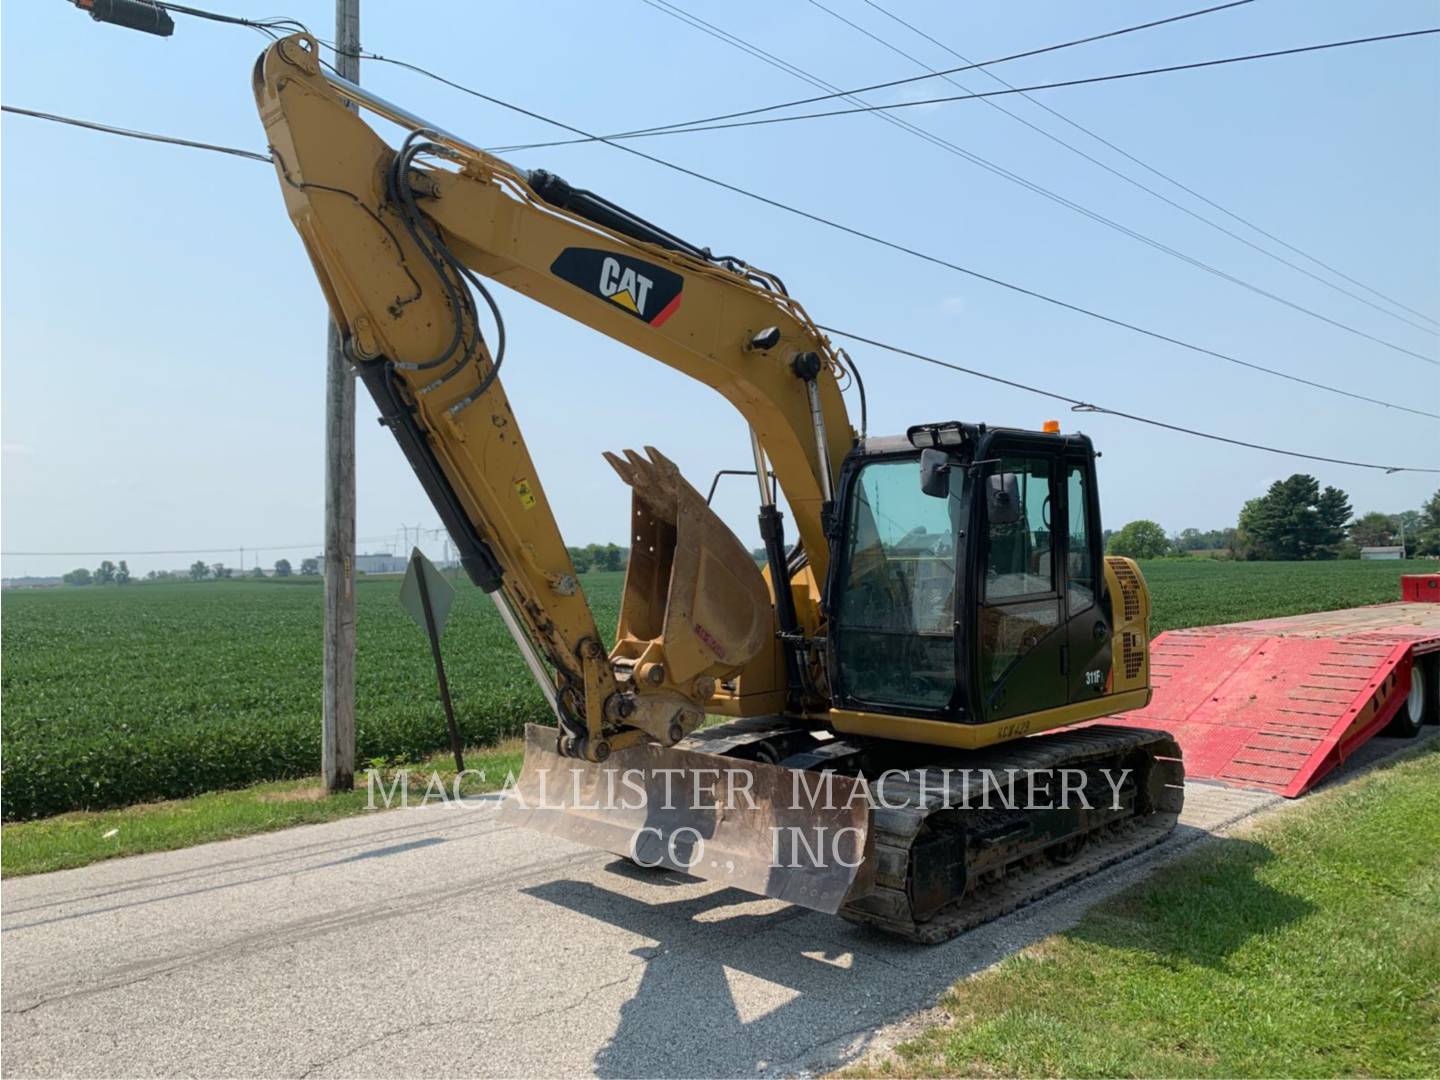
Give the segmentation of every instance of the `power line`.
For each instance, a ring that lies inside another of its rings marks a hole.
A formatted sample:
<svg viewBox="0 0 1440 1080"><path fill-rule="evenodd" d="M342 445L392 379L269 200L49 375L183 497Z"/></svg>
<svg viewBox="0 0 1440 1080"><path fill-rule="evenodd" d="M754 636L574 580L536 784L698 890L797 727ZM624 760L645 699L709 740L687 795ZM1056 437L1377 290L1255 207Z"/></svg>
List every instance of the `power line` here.
<svg viewBox="0 0 1440 1080"><path fill-rule="evenodd" d="M12 113L114 135L231 155L268 163L272 161L269 155L243 149L130 129L3 104L0 110Z"/></svg>
<svg viewBox="0 0 1440 1080"><path fill-rule="evenodd" d="M929 35L870 0L864 0L867 4L920 35L963 61L963 66L939 71L928 69L928 74L874 84L849 91L839 91L831 87L832 92L824 95L724 114L687 123L696 124L777 110L867 91L917 82L936 77L942 77L953 83L948 76L958 72L977 69L986 69L1014 60L1030 57L1182 21L1213 13L1247 5L1254 0L1237 0L1164 18L1130 26L1052 45L1040 47L978 63L973 62ZM1337 276L1399 307L1433 323L1440 323L1426 314L1404 304L1347 275L1312 255L1292 245L1144 162L1131 154L1029 95L1028 88L1017 88L987 69L986 74L1013 91L1025 95L1030 101L1149 171L1157 175L1237 221L1286 248L1328 270ZM987 99L987 103L1076 152L1173 206L1200 220L1315 279L1354 298L1396 318L1401 318L1346 290L1288 261L1203 217L1100 162L1050 133L1046 132ZM298 30L309 33L304 24L296 20L285 18L274 18L256 21L186 6L154 0L158 6L170 11L225 23L240 25L256 29L273 40L279 30ZM577 140L565 140L566 143L595 141L605 138L619 138L683 125L663 125L659 128L647 129L605 137L591 136ZM897 52L901 51L832 11L811 0L812 3ZM501 149L521 149L541 146L560 145L565 143L547 143ZM1403 318L1407 324L1431 333L1428 329ZM322 39L316 39L334 51L335 45ZM652 0L644 0L659 9L665 10ZM334 72L333 66L321 60L322 64ZM916 58L900 53L920 64Z"/></svg>
<svg viewBox="0 0 1440 1080"><path fill-rule="evenodd" d="M985 167L999 172L1003 175L1059 202L1093 219L1117 229L1136 239L1146 243L1194 265L1198 268L1205 270L1259 294L1333 325L1362 337L1429 363L1440 365L1434 360L1421 354L1391 343L1353 327L1346 325L1305 307L1301 306L1226 273L1214 267L1192 258L1170 247L1134 231L1116 222L1097 214L1054 193L1031 183L1023 178L1018 176L973 155L957 146L920 129L910 128L912 130L931 141L950 149ZM1396 404L1342 390L1296 376L1292 376L1260 365L1256 365L1209 350L1194 346L1166 336L1157 334L1118 320L1111 319L1093 312L1057 301L1037 293L1029 293L1035 296L1058 303L1078 311L1098 317L1133 330L1153 336L1187 348L1192 348L1202 352L1268 373L1316 388L1338 393L1355 399L1382 406L1432 418L1440 419L1440 414L1436 414L1406 406ZM1066 47L1070 44L1077 44L1083 42L1097 40L1101 38L1129 32L1183 19L1231 7L1240 6L1244 3L1250 2L1250 0L1236 0L1238 2L1205 9L1158 21L1090 37L1079 41L1055 46L1051 46L1021 54L1015 54L1016 56L1033 55L1039 52L1044 52ZM206 12L198 9L168 4L164 6L179 13L214 19L219 21L235 23L260 29L268 34L270 26L301 25L291 20L268 20L264 23L258 23L234 17L221 15L213 12ZM418 66L403 61L390 59L374 53L362 53L366 58L403 67L436 80L444 84L486 100L512 109L517 108L508 104L479 93ZM620 148L657 163L665 165L671 168L679 169L689 175L706 180L712 183L719 183L730 190L758 198L763 198L734 187L685 169L649 155L644 154L631 148L622 146ZM152 138L158 141L175 142L167 137L149 136L139 133L99 126L99 130L103 130L118 134L127 134L143 138ZM259 156L247 151L238 151L231 148L214 147L207 144L197 144L202 148L220 150L224 152L230 152L237 153L243 156ZM603 141L610 142L612 137L590 135L586 134L580 141ZM813 82L818 82L813 77L788 64L784 67L790 68L801 77ZM859 233L832 222L826 222L822 219L815 218L811 215L805 215L834 227L853 232L857 235L865 236L865 234ZM546 122L553 124L567 130L579 132L579 130L557 122L544 117L538 117ZM867 106L860 109L847 111L877 111L887 107L881 106ZM966 273L977 273L945 261L943 264ZM998 284L1018 288L994 278L989 278L984 275L976 275ZM65 118L47 116L46 118L59 120L61 122L74 122L86 126L85 122L71 121ZM1306 47L1300 50L1335 47L1335 43L1330 45ZM904 250L908 253L923 258L929 258L919 253L896 247L900 250ZM881 243L885 243L889 246L897 246L873 237L865 237ZM791 210L792 212L805 213L783 205L782 208ZM1434 31L1416 31L1409 34L1425 33L1436 32ZM785 64L777 58L770 57L773 62ZM746 43L742 43L743 48L754 49ZM1383 40L1387 38L1376 38L1360 40ZM658 6L651 0L645 0L653 6ZM716 32L724 34L724 32L712 27ZM909 81L915 81L915 78L910 80L899 80L900 82ZM771 205L781 206L778 202ZM333 50L334 46L326 43ZM1390 37L1407 35L1390 35ZM268 158L259 158L263 160L271 160ZM848 92L838 92L843 95ZM666 7L673 7L667 3ZM1030 292L1022 289L1021 292ZM521 108L522 113L527 112ZM619 145L612 142L611 145ZM727 35L728 38L734 35Z"/></svg>
<svg viewBox="0 0 1440 1080"><path fill-rule="evenodd" d="M838 91L816 97L804 99L797 101L763 107L756 109L748 110L738 113L725 114L718 117L707 118L708 120L723 119L728 119L736 116L753 115L757 113L787 108L795 105L813 103L819 101L842 96L851 93L858 93L866 90L883 88L915 82L935 77L944 77L957 72L967 70L992 67L1013 60L1039 55L1105 39L1119 36L1143 30L1178 22L1213 13L1233 8L1244 6L1254 1L1252 0L1232 0L1232 2L1213 6L1157 20L1152 21L1094 35L1079 39L1053 45L1041 47L979 63L972 63L962 56L938 42L935 43L955 55L965 63L963 67L938 72L931 70L929 74L922 76L913 77L908 79L894 80L853 91ZM184 14L220 22L240 25L256 29L273 39L276 35L275 31L282 30L297 29L308 32L304 25L295 20L281 18L261 20L250 20L234 16L231 16L187 6L176 4L160 2L158 6L179 14ZM1388 297L1344 274L1302 251L1275 237L1242 218L1240 218L1224 208L1214 203L1197 193L1190 190L1171 178L1161 173L1135 158L1119 148L1114 146L1099 137L1092 132L1085 131L1093 137L1099 139L1108 146L1146 168L1188 191L1197 198L1199 198L1251 228L1301 255L1313 261L1352 283L1389 301L1394 304L1423 318L1429 319L1429 317L1418 311ZM888 12L884 12L884 9L873 3L870 5L874 7L900 22L933 42L934 38L930 38L921 31ZM1298 267L1294 268L1308 274L1333 288L1339 288L1321 278L1306 271ZM1057 113L1054 114L1077 128L1081 126ZM1370 303L1362 298L1358 297L1346 290L1339 290L1365 303ZM1007 87L1011 85L988 71L985 73L989 74ZM1250 246L1256 246L1258 250L1264 252L1274 258L1280 258L1254 244ZM319 39L322 43L333 50L334 44ZM1186 212L1198 217L1194 212L1172 203ZM1040 105L1048 111L1055 112L1055 111L1037 101L1035 103ZM1024 88L1017 89L1012 87L1017 92L1024 93L1026 92ZM691 123L702 123L707 122L706 120L692 121ZM1403 320L1413 326L1416 325L1408 320ZM1151 192L1157 197L1164 198L1157 193ZM996 109L1001 107L991 103ZM1240 237L1236 236L1236 238L1248 243ZM1294 265L1282 259L1288 265ZM1200 220L1210 222L1202 217ZM592 141L591 139L587 139L582 141ZM1083 152L1076 150L1077 154ZM866 0L868 4L872 0ZM1213 227L1222 228L1217 225ZM659 6L653 3L652 6ZM1131 183L1138 183L1132 180ZM327 63L326 67L331 67ZM1388 315L1393 313L1386 312ZM1422 326L1417 328L1424 329ZM647 3L652 0L646 0ZM1228 233L1228 230L1222 230ZM1236 235L1231 232L1230 235ZM1147 191L1151 189L1146 188ZM1376 305L1371 304L1372 307Z"/></svg>
<svg viewBox="0 0 1440 1080"><path fill-rule="evenodd" d="M782 210L1010 289L1162 340L1335 393L1388 407L1433 417L1437 415L1365 397L1255 365L1141 328L896 244L702 174L626 146L611 143L619 149ZM1384 471L1388 473L1404 471L1436 473L1438 468L1380 465L1290 451L1218 435L1112 409L961 366L848 331L822 326L821 330L919 360L1067 403L1079 411L1099 412L1201 438L1292 457ZM486 101L574 133L604 141L577 128L461 85L408 62L362 53L369 59L401 66ZM84 557L114 555L202 554L235 551L237 547L159 551L37 552L0 552L8 557L29 556ZM165 137L102 126L98 129L165 142L177 141ZM294 544L255 547L250 550L275 550L316 545ZM193 144L186 140L178 144L211 150L211 144ZM377 542L388 537L371 537L367 542ZM270 159L241 152L265 161Z"/></svg>
<svg viewBox="0 0 1440 1080"><path fill-rule="evenodd" d="M608 136L594 136L565 142L586 142L631 136L672 127L719 121L786 109L841 97L900 86L983 67L991 67L1016 60L1027 58L1144 30L1246 5L1254 0L1234 0L1226 3L1043 47L1039 47L977 63L973 63L925 75L902 78L800 99L721 114L682 123L629 131ZM651 6L665 10L651 0L644 0ZM535 146L565 145L565 143L535 144ZM509 149L527 149L532 147L515 147Z"/></svg>
<svg viewBox="0 0 1440 1080"><path fill-rule="evenodd" d="M740 39L728 34L709 24L678 9L672 4L667 3L663 0L644 0L651 6L665 13L680 19L697 28L746 51L780 68L805 79L815 85L823 85L829 87L833 93L796 101L783 103L725 114L708 119L725 119L734 117L747 116L787 108L797 104L801 104L839 97L848 97L853 94L869 89L894 86L917 81L933 77L944 77L953 82L947 77L954 72L995 65L1021 56L1034 55L1038 53L1066 47L1088 41L1097 39L1093 37L1082 39L1078 42L1069 42L1058 45L1031 51L980 63L972 63L966 57L947 49L958 58L965 62L965 66L960 68L953 68L946 71L935 71L931 69L929 75L912 77L908 79L894 80L884 83L872 84L868 87L863 87L853 91L841 91L831 86L815 79L799 69L765 52L754 47ZM936 145L940 145L967 158L974 163L1002 175L1034 190L1038 193L1046 196L1096 220L1153 246L1209 272L1225 278L1250 290L1298 310L1343 329L1402 352L1427 362L1434 363L1431 359L1413 351L1396 346L1373 335L1367 334L1354 328L1303 307L1255 286L1250 283L1242 281L1211 266L1199 262L1156 241L1151 238L1140 235L1118 223L1088 211L1084 208L1070 202L1062 197L1030 183L1023 178L1007 172L985 161L954 145L939 139L920 129L910 128L914 133L919 134ZM1086 158L1100 167L1104 168L1165 202L1236 239L1316 280L1388 315L1400 319L1413 327L1433 334L1434 332L1426 327L1397 315L1350 291L1334 284L1306 269L1269 251L1264 248L1202 216L1197 214L1192 210L1174 201L1103 163L1068 143L1015 115L987 97L981 97L988 105L998 109L1035 130ZM1430 319L1425 314L1407 306L1386 296L1325 264L1321 263L1312 256L1266 232L1245 219L1235 218L1243 224L1255 230L1308 259L1315 261L1320 265L1348 281L1377 295L1388 301L1425 319ZM1227 4L1220 7L1203 9L1199 11L1187 13L1168 20L1162 20L1158 23L1150 23L1113 32L1098 37L1114 36L1115 34L1126 33L1180 19L1190 18L1231 7L1242 6L1238 4ZM666 125L624 133L609 138L631 137L646 134L670 133L669 129L677 129L686 128L696 130L702 130L702 128L695 128L694 125L707 123L704 119L697 121L691 121L684 125L676 124ZM546 143L533 143L515 147L499 148L500 152L517 149L536 148L543 146L563 145L583 142L596 141L596 136L582 139L553 141ZM1057 112L1025 93L1028 88L1017 88L992 73L986 72L1013 92L1025 94L1028 100L1032 101L1063 119L1066 119ZM896 48L879 38L827 8L811 0L817 6L831 14L892 49ZM1235 217L1233 213L1194 192L1190 192L1230 216ZM1138 163L1156 173L1156 170L1135 159L1132 155L1126 154ZM1183 187L1171 178L1157 173L1171 182ZM900 50L896 50L918 63L919 61ZM877 112L877 115L890 118L889 113ZM1093 137L1100 138L1086 129L1081 128ZM891 15L904 25L911 26L896 17ZM1115 146L1116 152L1126 153ZM1067 118L1066 122L1079 127ZM910 27L925 36L922 32L915 28ZM872 3L879 10L885 10ZM866 0L868 4L872 0Z"/></svg>
<svg viewBox="0 0 1440 1080"><path fill-rule="evenodd" d="M611 144L622 150L692 177L826 226L987 282L1155 339L1293 382L1359 401L1432 419L1440 419L1440 414L1360 394L1260 365L1141 327L898 244L752 192L620 144ZM119 128L1 105L2 109L153 142L171 143L192 148L234 150L156 134ZM405 62L370 54L362 54L367 58L407 68L495 104L570 130L578 130L562 123L488 96ZM239 155L268 163L272 159L247 151L236 151Z"/></svg>
<svg viewBox="0 0 1440 1080"><path fill-rule="evenodd" d="M458 83L411 63L365 52L364 58L405 68L494 105L606 144L637 157L768 206L929 263L944 267L1013 292L1194 352L1347 398L1439 420L1440 414L1366 396L1261 365L1180 339L1008 281L833 220L650 154L628 145L590 134L571 125Z"/></svg>
<svg viewBox="0 0 1440 1080"><path fill-rule="evenodd" d="M298 20L282 17L274 17L255 20L169 2L165 0L148 0L155 6L170 12L222 23L256 29L272 40L277 40L281 32L287 34L297 32L310 33L307 27Z"/></svg>
<svg viewBox="0 0 1440 1080"><path fill-rule="evenodd" d="M190 16L209 21L255 29L272 42L280 40L281 36L296 33L306 34L334 51L338 51L335 45L313 34L303 22L289 17L272 17L254 20L160 0L144 0L149 3L168 12ZM320 64L338 76L342 72L322 58L317 58Z"/></svg>
<svg viewBox="0 0 1440 1080"><path fill-rule="evenodd" d="M1397 352L1430 363L1437 363L1430 357L1328 316L1229 273L1110 218L886 111L889 106L869 106L862 98L846 94L846 98L860 107L843 113L867 112L967 161L1152 248L1258 295L1339 329ZM831 84L755 45L665 0L643 0L649 5L721 41L817 87L840 91ZM890 48L888 43L813 0L809 2ZM678 132L652 129L650 134L673 134ZM707 130L739 124L685 129ZM790 118L778 118L749 124L771 123ZM986 99L985 103L996 108L1001 107ZM906 58L919 63L915 58L901 52Z"/></svg>
<svg viewBox="0 0 1440 1080"><path fill-rule="evenodd" d="M1008 288L1013 288L1025 293L1104 320L1126 328L1188 348L1309 386L1385 407L1432 418L1440 419L1438 414L1342 390L1317 382L1244 361L1163 335L1157 334L1133 325L1098 314L1010 284L944 261L933 259L920 253L899 247L877 237L873 237L781 204L771 202L771 204L831 226L897 249L929 261L937 261L946 266ZM269 163L273 160L267 155L242 149L118 127L14 106L5 105L0 107L4 111L130 138L216 152ZM1406 350L1337 322L1268 293L1263 293L1282 303L1299 309L1338 326L1433 364L1437 362L1421 354ZM678 169L688 175L714 183L733 191L766 201L771 201L724 183L642 153L632 148L610 144L668 167ZM366 58L393 64L413 70L468 93L475 92L414 65L373 54L366 53ZM1224 272L1208 267L1177 252L1172 252L1180 257L1228 278ZM609 141L609 137L587 136L583 141ZM477 94L479 96L508 108L515 108L505 103ZM573 131L566 125L541 117L548 122ZM1236 279L1230 278L1245 287L1256 288ZM248 21L238 20L244 25L250 25Z"/></svg>
<svg viewBox="0 0 1440 1080"><path fill-rule="evenodd" d="M519 150L534 150L534 148L549 147L556 145L567 145L579 143L590 143L590 141L598 141L604 138L629 138L644 134L652 134L652 132L662 132L676 128L690 128L698 124L708 124L715 121L731 120L738 117L749 117L766 112L770 112L811 104L821 101L828 101L835 98L841 98L845 96L883 89L926 81L926 79L943 78L947 81L954 82L948 77L960 72L984 70L991 78L1015 92L1027 96L1027 99L1064 121L1093 138L1125 157L1134 163L1178 187L1202 202L1206 203L1250 229L1256 230L1256 232L1289 250L1318 265L1335 275L1378 297L1393 304L1397 307L1432 323L1440 323L1429 315L1393 298L1348 275L1307 252L1269 232L1250 220L1240 216L1201 193L1194 190L1177 180L1153 167L1114 144L1106 140L1087 128L1083 126L1044 104L1038 98L1032 98L1028 92L1028 88L1018 88L988 69L994 68L1002 63L1007 63L1011 60L1028 58L1063 49L1073 48L1073 46L1082 45L1111 37L1115 37L1150 29L1170 23L1174 23L1217 12L1223 12L1234 7L1243 7L1252 0L1236 0L1236 3L1219 4L1213 7L1205 7L1194 12L1188 12L1146 23L1140 23L1135 26L1122 27L1122 29L1112 30L1108 32L1059 43L1055 45L1042 46L1036 49L1030 49L1009 55L987 60L980 60L976 62L964 56L928 35L911 23L904 22L904 20L870 0L865 0L870 6L907 27L941 48L963 62L959 68L950 68L937 71L930 69L928 75L917 75L902 79L892 79L886 82L879 82L865 86L858 86L847 91L840 91L840 89L831 88L831 92L809 98L800 98L771 105L764 105L756 108L742 109L732 112L722 112L712 117L705 117L698 120L677 122L677 124L663 124L648 128L638 128L634 130L621 132L603 137L576 138L578 140L565 140L549 141L549 143L536 143L512 145L508 147L495 147L495 153L512 153ZM1194 210L1190 210L1180 204L1172 202L1156 192L1122 173L1115 174L1149 192L1159 199L1169 202L1178 209L1196 217L1214 228L1219 229L1244 243L1248 243L1259 251L1265 253L1272 258L1277 259L1305 274L1311 276L1315 276L1316 280L1332 288L1336 288L1355 299L1375 307L1372 303L1345 289L1340 288L1320 276L1311 274L1300 266L1294 264L1257 245L1253 245L1250 241L1243 238L1204 217L1195 214ZM1058 141L1090 160L1096 161L1096 165L1111 171L1109 167L1075 147L1058 139L1056 136L1038 128L1019 117L1015 117L1015 120L1019 120L1043 134L1048 138ZM649 6L675 17L681 17L675 10L673 4L665 4L663 0L644 0ZM1384 308L1376 308L1394 317L1401 318ZM991 102L986 98L986 102L996 108L1001 108L996 102ZM1419 327L1408 320L1404 320L1406 324L1414 325L1421 330L1427 330L1423 327ZM1012 117L1016 115L1006 109L1000 109ZM841 18L842 22L846 22L854 26L849 20ZM894 48L894 46L889 46L886 42L887 48ZM1434 331L1427 331L1427 333L1434 333ZM860 32L867 33L864 29Z"/></svg>
<svg viewBox="0 0 1440 1080"><path fill-rule="evenodd" d="M588 135L583 138L496 148L511 151L599 141L608 141L768 125L868 112L889 112L925 106L1030 93L1040 91L1111 82L1302 54L1353 46L1412 38L1440 33L1440 27L1435 27L1206 60L988 91L977 92L783 116L721 122L700 121L608 135ZM842 97L865 91L836 91L825 98ZM787 106L768 106L763 112ZM644 0L648 4L655 6L654 0Z"/></svg>
<svg viewBox="0 0 1440 1080"><path fill-rule="evenodd" d="M242 550L255 552L285 550L317 549L323 546L320 542L291 544L245 545L234 544L227 546L193 549L135 550L55 551L0 551L0 557L121 557L221 554L228 554ZM393 540L394 535L358 538L358 542L377 543Z"/></svg>
<svg viewBox="0 0 1440 1080"><path fill-rule="evenodd" d="M1156 419L1113 409L947 361L849 331L821 325L822 331L944 368L1007 386L1070 405L1073 411L1110 415L1175 432L1246 448L1314 461L1383 471L1388 474L1401 472L1440 473L1440 468L1385 465L1347 460L1283 449L1180 426Z"/></svg>
<svg viewBox="0 0 1440 1080"><path fill-rule="evenodd" d="M1224 214L1233 220L1341 278L1403 310L1439 326L1440 321L1348 275L1315 256L1284 240L1154 166L1102 136L1092 129L1022 91L1022 96L1036 106L1142 168ZM1178 204L1170 203L1178 208L1217 229L1240 240L1312 277L1365 303L1371 302L1320 277L1231 232L1218 224ZM872 0L863 0L871 7L967 64L972 64L967 57ZM989 69L992 65L983 63L972 65L1003 86L1014 88L1012 84ZM1116 173L1131 183L1139 186L1165 201L1171 202L1163 196L1122 173ZM1069 144L1064 144L1091 160L1096 160ZM1053 134L1036 128L1048 137L1059 141ZM1102 167L1109 169L1107 165L1097 162ZM1372 304L1382 311L1387 310Z"/></svg>
<svg viewBox="0 0 1440 1080"><path fill-rule="evenodd" d="M1387 316L1428 334L1436 335L1440 332L1406 317L1295 262L1175 200L995 101L987 98L984 104L1105 171L1190 217L1317 282ZM1021 93L1028 101L1065 123L1107 146L1176 186L1188 191L1182 184L1127 153L1089 129L1047 105L1040 98ZM808 0L811 4L875 42L935 74L936 70L915 56L816 0ZM868 6L958 59L970 64L969 58L872 0L863 0ZM1002 85L1014 89L1013 85L994 72L984 71L987 76ZM968 93L970 88L948 75L939 75L947 82ZM1405 306L1385 295L1387 302L1397 307Z"/></svg>

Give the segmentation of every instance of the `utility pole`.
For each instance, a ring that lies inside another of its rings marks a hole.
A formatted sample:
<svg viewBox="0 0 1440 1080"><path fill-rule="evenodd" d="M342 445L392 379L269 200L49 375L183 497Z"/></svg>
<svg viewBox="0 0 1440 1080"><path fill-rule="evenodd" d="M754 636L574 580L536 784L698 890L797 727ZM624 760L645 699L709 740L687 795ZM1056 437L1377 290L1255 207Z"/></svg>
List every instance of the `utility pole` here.
<svg viewBox="0 0 1440 1080"><path fill-rule="evenodd" d="M325 533L324 572L325 603L322 770L328 791L337 792L353 789L355 760L355 547L356 535L355 438L355 378L343 351L341 331L332 316L328 324L326 402ZM359 0L336 0L336 67L342 77L359 82Z"/></svg>

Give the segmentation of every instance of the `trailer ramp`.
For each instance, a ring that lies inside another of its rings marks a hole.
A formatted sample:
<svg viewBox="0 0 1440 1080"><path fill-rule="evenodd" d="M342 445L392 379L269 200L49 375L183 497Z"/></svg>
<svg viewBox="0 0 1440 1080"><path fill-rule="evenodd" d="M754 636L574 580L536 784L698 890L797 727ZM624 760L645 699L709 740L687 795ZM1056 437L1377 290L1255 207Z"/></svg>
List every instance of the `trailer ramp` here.
<svg viewBox="0 0 1440 1080"><path fill-rule="evenodd" d="M1163 730L1173 734L1182 747L1187 777L1295 797L1305 792L1388 724L1407 697L1414 657L1440 649L1440 603L1395 603L1361 608L1164 632L1152 641L1150 664L1153 695L1150 706L1099 722Z"/></svg>

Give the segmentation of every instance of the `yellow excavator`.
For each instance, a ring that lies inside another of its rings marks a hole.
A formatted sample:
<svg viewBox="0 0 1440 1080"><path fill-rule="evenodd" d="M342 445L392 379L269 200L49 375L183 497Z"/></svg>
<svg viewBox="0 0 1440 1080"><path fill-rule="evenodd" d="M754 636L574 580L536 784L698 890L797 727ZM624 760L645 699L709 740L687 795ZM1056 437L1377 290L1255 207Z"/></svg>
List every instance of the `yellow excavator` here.
<svg viewBox="0 0 1440 1080"><path fill-rule="evenodd" d="M529 726L524 770L503 812L528 827L926 941L942 940L1164 837L1180 812L1182 769L1178 745L1164 733L1084 723L1149 702L1148 591L1133 561L1103 557L1094 450L1087 436L948 421L914 424L903 436L868 435L859 372L772 274L693 244L544 170L525 171L322 68L315 39L301 33L276 42L258 58L252 84L288 212L305 245L355 368L451 535L469 578L490 595L554 712L555 727ZM488 278L712 387L748 421L765 565L763 569L670 460L654 449L606 456L632 492L628 567L614 646L606 649L499 376L508 345ZM372 113L408 132L397 150L382 140L356 110ZM1035 798L1036 775L1058 778L1070 799ZM861 397L861 431L852 426L842 392L850 385ZM788 547L776 485L793 515L796 536Z"/></svg>

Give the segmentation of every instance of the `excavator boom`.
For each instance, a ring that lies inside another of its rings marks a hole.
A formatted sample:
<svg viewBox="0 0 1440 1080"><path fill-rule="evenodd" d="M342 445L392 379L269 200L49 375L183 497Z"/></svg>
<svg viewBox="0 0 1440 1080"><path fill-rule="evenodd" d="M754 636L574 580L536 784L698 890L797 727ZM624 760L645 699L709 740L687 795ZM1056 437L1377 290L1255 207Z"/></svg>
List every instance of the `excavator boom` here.
<svg viewBox="0 0 1440 1080"><path fill-rule="evenodd" d="M823 581L829 555L823 523L833 478L854 438L836 380L839 362L828 342L776 280L736 260L720 260L546 172L526 173L321 69L314 40L300 34L275 43L258 61L253 85L286 202L343 334L347 351L454 538L469 576L496 599L537 674L545 665L566 755L596 760L645 738L671 745L699 725L718 686L758 659L756 683L778 710L787 689L762 673L778 668L771 590L746 550L662 453L609 458L634 493L632 551L617 641L607 653L499 374L506 348L502 327L487 341L475 293L500 317L481 278L497 281L709 385L735 406L750 424L761 472L772 469L792 509L814 581ZM411 130L397 153L347 105L359 104Z"/></svg>

